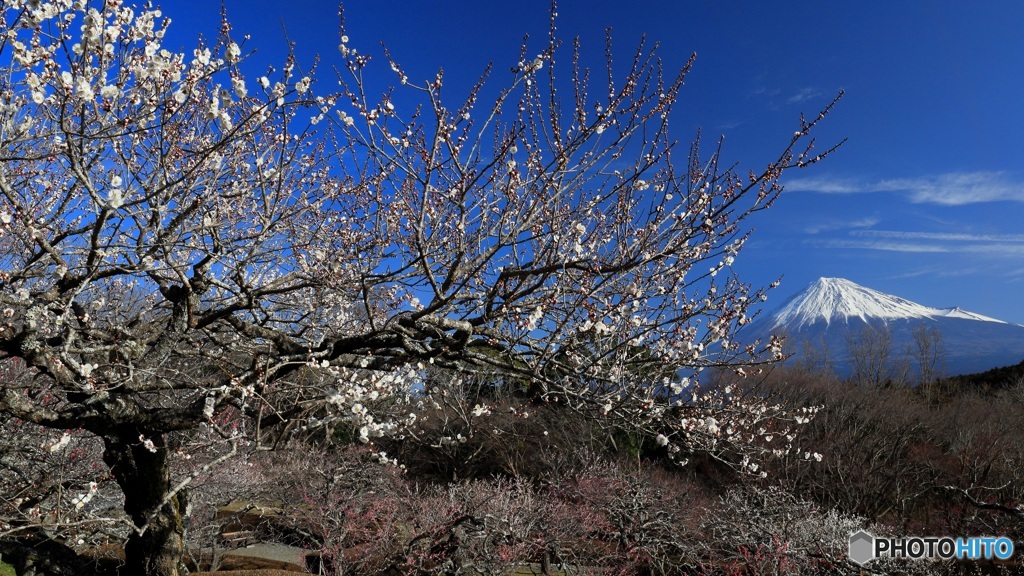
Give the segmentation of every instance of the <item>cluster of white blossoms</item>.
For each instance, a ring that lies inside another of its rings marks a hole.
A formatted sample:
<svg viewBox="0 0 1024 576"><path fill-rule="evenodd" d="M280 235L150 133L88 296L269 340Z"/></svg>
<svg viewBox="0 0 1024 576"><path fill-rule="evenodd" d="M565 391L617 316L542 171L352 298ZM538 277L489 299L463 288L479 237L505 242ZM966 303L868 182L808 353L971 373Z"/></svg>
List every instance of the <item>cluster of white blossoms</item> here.
<svg viewBox="0 0 1024 576"><path fill-rule="evenodd" d="M152 453L156 453L157 449L153 441L149 438L142 434L139 435L139 440L143 448Z"/></svg>
<svg viewBox="0 0 1024 576"><path fill-rule="evenodd" d="M132 109L141 128L155 120L158 109L169 104L183 106L192 101L203 104L205 116L223 131L231 130L237 121L231 98L246 99L249 93L245 80L237 66L242 60L242 47L226 37L214 46L201 46L192 51L191 58L164 48L162 44L170 20L157 9L138 9L124 5L124 0L108 0L98 9L81 0L55 0L51 2L7 2L0 14L0 33L11 48L14 85L0 100L5 103L0 115L3 125L28 131L32 114L23 114L24 104L44 105L57 97L57 104L71 98L88 105L96 105L113 120L122 110ZM283 105L292 68L286 67L285 82L274 83L273 99ZM291 85L300 96L309 92L313 79L304 76ZM229 72L228 78L217 85L218 76ZM268 88L271 82L263 78L263 87ZM262 117L266 110L259 110L255 117Z"/></svg>
<svg viewBox="0 0 1024 576"><path fill-rule="evenodd" d="M206 109L206 114L209 119L216 121L221 130L225 131L230 131L233 127L233 123L227 110L221 108L222 96L219 92L210 95Z"/></svg>
<svg viewBox="0 0 1024 576"><path fill-rule="evenodd" d="M367 443L372 439L395 433L399 429L415 421L415 412L393 418L394 405L390 407L391 412L385 415L374 414L373 406L386 398L390 403L398 399L403 406L414 383L421 381L422 366L408 366L392 370L370 370L363 368L336 367L325 361L311 363L311 367L326 370L335 384L327 391L326 400L331 411L328 419L317 423L324 425L332 425L336 423L345 423L357 430L359 442Z"/></svg>
<svg viewBox="0 0 1024 576"><path fill-rule="evenodd" d="M544 307L539 305L532 309L526 319L525 328L530 331L536 330L538 328L539 324L544 317Z"/></svg>
<svg viewBox="0 0 1024 576"><path fill-rule="evenodd" d="M355 119L351 116L347 114L344 110L339 110L336 112L339 119L345 126L350 127L354 125Z"/></svg>
<svg viewBox="0 0 1024 576"><path fill-rule="evenodd" d="M41 448L51 453L58 452L68 445L71 439L71 435L65 431L60 438L52 442L41 445Z"/></svg>
<svg viewBox="0 0 1024 576"><path fill-rule="evenodd" d="M455 445L464 444L468 441L468 437L464 436L460 433L453 436L442 436L438 439L438 443L433 446L436 448Z"/></svg>
<svg viewBox="0 0 1024 576"><path fill-rule="evenodd" d="M93 371L100 367L99 365L94 363L84 363L80 365L79 371L82 377L88 378L92 375Z"/></svg>
<svg viewBox="0 0 1024 576"><path fill-rule="evenodd" d="M98 483L91 481L87 492L83 494L79 494L72 498L71 503L78 509L84 508L95 496L98 492Z"/></svg>
<svg viewBox="0 0 1024 576"><path fill-rule="evenodd" d="M119 0L111 0L105 3L101 11L87 6L83 1L58 0L53 2L7 2L0 28L13 49L14 61L24 72L24 85L28 88L33 103L42 104L55 93L75 97L88 103L98 97L111 102L121 96L128 71L135 75L135 92L143 92L147 87L147 80L179 81L182 68L181 58L159 47L169 20L165 19L160 29L155 25L162 15L159 10L148 10L137 14ZM117 53L134 42L145 47L119 65L115 63ZM76 19L81 23L78 27L78 41L69 47L63 42L73 37ZM78 57L73 63L61 60L65 48ZM50 34L43 31L52 26L61 34ZM18 13L19 6L27 9L24 13Z"/></svg>
<svg viewBox="0 0 1024 576"><path fill-rule="evenodd" d="M114 210L121 208L124 203L122 184L123 184L123 179L117 175L113 175L110 181L110 187L107 193L107 205Z"/></svg>
<svg viewBox="0 0 1024 576"><path fill-rule="evenodd" d="M674 424L667 419L671 433L663 432L656 437L656 443L667 448L670 455L678 454L684 448L688 451L700 451L727 456L733 453L739 460L731 460L738 469L747 473L765 476L758 459L765 456L784 457L790 454L799 454L804 451L796 444L798 428L809 424L820 407L805 407L793 411L780 404L772 403L755 395L747 396L738 393L736 386L702 392L695 387L690 397L679 405L685 414ZM809 452L807 458L821 461L822 455Z"/></svg>

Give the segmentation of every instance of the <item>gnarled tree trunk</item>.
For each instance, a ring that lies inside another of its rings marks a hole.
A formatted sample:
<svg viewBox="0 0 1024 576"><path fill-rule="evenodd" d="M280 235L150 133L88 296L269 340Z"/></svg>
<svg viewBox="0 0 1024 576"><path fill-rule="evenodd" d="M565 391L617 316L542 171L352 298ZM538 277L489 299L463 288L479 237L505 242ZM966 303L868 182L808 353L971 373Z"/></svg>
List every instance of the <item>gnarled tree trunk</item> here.
<svg viewBox="0 0 1024 576"><path fill-rule="evenodd" d="M130 537L125 548L127 574L153 576L176 576L187 574L183 565L184 545L184 517L186 509L186 494L183 490L171 497L170 469L167 460L168 452L162 435L148 435L135 432L105 437L104 459L125 495L124 507L137 529Z"/></svg>

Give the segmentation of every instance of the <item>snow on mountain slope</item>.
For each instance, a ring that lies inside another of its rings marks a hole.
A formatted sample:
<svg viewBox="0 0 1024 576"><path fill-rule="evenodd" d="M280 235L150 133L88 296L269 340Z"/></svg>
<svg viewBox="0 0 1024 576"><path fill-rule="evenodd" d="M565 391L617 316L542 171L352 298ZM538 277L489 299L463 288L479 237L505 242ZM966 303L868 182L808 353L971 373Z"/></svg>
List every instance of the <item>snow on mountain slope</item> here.
<svg viewBox="0 0 1024 576"><path fill-rule="evenodd" d="M1003 324L1007 324L1006 322L964 310L958 307L940 310L942 316L949 318L960 318L1000 323Z"/></svg>
<svg viewBox="0 0 1024 576"><path fill-rule="evenodd" d="M864 287L843 278L819 278L816 282L783 304L771 317L773 327L785 327L793 331L823 320L827 326L836 321L848 322L853 317L866 322L872 319L888 320L901 319L923 319L943 317L968 319L1002 323L1002 321L965 311L958 308L946 309L933 308Z"/></svg>

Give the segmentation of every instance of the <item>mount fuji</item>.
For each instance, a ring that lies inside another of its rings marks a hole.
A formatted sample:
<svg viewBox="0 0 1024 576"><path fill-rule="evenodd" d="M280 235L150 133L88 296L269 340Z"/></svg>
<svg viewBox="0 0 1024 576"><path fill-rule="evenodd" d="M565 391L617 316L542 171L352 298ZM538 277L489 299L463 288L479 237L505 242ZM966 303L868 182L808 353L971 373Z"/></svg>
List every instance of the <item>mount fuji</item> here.
<svg viewBox="0 0 1024 576"><path fill-rule="evenodd" d="M865 327L884 328L888 332L890 340L889 353L891 359L907 358L913 368L914 332L922 326L929 330L936 330L941 334L943 375L953 375L984 371L995 367L1016 364L1024 360L1024 327L957 308L934 308L864 287L842 278L820 278L805 289L782 303L780 307L767 315L763 313L740 333L741 340L763 338L772 333L786 334L789 350L799 359L806 349L814 349L816 354L827 356L840 375L849 375L852 369L851 340L863 334Z"/></svg>

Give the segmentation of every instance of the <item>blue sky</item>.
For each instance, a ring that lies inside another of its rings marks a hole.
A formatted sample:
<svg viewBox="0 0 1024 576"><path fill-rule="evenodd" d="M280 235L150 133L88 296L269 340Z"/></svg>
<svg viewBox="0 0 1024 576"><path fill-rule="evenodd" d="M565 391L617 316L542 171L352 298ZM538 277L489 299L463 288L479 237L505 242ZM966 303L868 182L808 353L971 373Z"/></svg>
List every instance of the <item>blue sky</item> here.
<svg viewBox="0 0 1024 576"><path fill-rule="evenodd" d="M985 2L905 2L817 3L567 0L559 4L558 26L564 39L579 36L594 68L600 69L605 27L612 27L619 59L626 60L642 34L662 45L659 52L668 65L682 65L693 51L698 56L674 119L677 138L684 144L701 128L706 140L725 135L725 157L743 167L763 167L787 143L801 112L813 115L842 89L847 95L817 135L822 145L849 138L839 152L822 164L786 175L787 190L777 205L751 222L757 231L734 267L745 281L764 285L782 275L784 284L772 294L769 309L820 276L837 276L934 307L954 306L1024 325L1024 105L1024 3L1013 0ZM502 71L515 64L523 34L530 34L539 52L547 30L548 2L348 0L345 4L347 34L353 47L378 56L382 40L413 80L430 78L442 66L452 95L473 82L489 61ZM258 50L250 65L280 62L290 40L296 42L300 63L308 65L320 54L322 68L336 62L338 36L337 4L327 1L224 0L236 34L251 34L245 48ZM168 45L191 49L196 34L214 35L219 19L218 2L166 1L160 5L174 21ZM385 64L377 64L383 82L392 80Z"/></svg>

